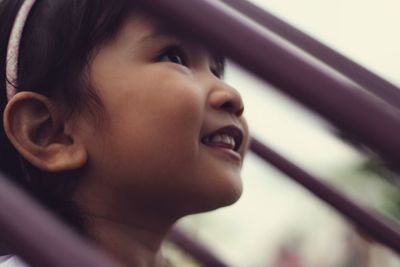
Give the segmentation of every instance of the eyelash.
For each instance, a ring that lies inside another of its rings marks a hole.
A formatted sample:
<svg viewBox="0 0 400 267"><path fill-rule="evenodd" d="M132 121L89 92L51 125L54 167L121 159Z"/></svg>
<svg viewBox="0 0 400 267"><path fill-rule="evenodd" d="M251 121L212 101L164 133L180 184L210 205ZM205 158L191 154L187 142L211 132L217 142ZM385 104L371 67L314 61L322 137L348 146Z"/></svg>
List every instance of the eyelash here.
<svg viewBox="0 0 400 267"><path fill-rule="evenodd" d="M161 51L159 55L157 57L157 62L170 62L187 67L189 67L189 55L187 51L183 46L179 45L170 45ZM216 67L210 67L210 69L214 76L215 76L220 79L222 78L223 74L223 67L221 67L219 63ZM173 56L175 58L168 58L169 56Z"/></svg>
<svg viewBox="0 0 400 267"><path fill-rule="evenodd" d="M188 58L188 54L185 49L182 46L178 45L171 45L162 50L162 51L157 58L158 63L159 62L171 62L177 64L182 65L187 67L189 65ZM173 55L173 58L169 57Z"/></svg>
<svg viewBox="0 0 400 267"><path fill-rule="evenodd" d="M223 71L221 67L219 66L215 67L211 67L210 69L214 76L215 76L219 79L222 79L223 75Z"/></svg>

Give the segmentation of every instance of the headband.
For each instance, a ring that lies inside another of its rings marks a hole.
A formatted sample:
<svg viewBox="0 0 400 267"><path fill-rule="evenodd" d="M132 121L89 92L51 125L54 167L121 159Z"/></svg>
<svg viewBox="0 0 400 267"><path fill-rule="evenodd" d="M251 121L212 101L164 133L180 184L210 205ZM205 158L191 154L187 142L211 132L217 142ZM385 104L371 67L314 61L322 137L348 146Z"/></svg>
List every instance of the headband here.
<svg viewBox="0 0 400 267"><path fill-rule="evenodd" d="M17 80L18 60L21 38L22 33L27 19L30 12L36 0L25 0L22 4L16 16L11 32L8 44L7 50L6 73L6 78L7 80L6 85L7 99L9 100L16 94Z"/></svg>

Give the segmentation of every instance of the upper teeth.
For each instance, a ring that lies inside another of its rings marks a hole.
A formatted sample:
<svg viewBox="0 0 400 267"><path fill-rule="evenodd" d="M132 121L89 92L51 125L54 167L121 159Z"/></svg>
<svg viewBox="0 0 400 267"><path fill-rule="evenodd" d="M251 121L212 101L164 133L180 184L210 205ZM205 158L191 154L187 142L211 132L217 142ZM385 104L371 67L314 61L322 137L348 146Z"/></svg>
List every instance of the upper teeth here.
<svg viewBox="0 0 400 267"><path fill-rule="evenodd" d="M235 147L235 139L231 136L224 134L220 135L214 135L211 139L207 140L210 142L217 143L223 143L229 145L233 148Z"/></svg>

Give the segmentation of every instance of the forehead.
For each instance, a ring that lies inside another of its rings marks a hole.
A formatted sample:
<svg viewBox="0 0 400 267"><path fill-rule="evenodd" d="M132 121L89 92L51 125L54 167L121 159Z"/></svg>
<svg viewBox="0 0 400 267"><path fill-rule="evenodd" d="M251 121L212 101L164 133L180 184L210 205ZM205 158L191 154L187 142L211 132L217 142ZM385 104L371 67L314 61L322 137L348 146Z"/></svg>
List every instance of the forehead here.
<svg viewBox="0 0 400 267"><path fill-rule="evenodd" d="M201 43L181 34L178 34L176 30L172 26L165 22L159 20L151 16L144 13L135 12L125 20L118 34L117 33L117 38L121 40L128 40L135 43L137 45L147 45L154 42L171 41L178 41L181 43L189 44L194 47L202 48L202 50L208 50Z"/></svg>
<svg viewBox="0 0 400 267"><path fill-rule="evenodd" d="M158 20L152 16L142 12L135 12L125 20L118 34L117 39L128 39L132 42L131 46L146 46L154 44L160 44L173 41L191 48L199 53L206 55L214 62L223 67L225 59L222 53L217 52L210 49L197 40L181 33L178 33L174 27L163 21Z"/></svg>

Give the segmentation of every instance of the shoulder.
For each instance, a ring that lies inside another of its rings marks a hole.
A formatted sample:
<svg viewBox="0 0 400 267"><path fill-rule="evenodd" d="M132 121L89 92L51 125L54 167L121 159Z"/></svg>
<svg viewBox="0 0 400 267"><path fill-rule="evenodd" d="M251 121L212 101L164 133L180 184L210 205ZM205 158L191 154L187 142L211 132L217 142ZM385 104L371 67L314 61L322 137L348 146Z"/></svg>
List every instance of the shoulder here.
<svg viewBox="0 0 400 267"><path fill-rule="evenodd" d="M0 267L30 267L24 263L21 259L16 256L10 255L6 255L8 256L0 256Z"/></svg>

